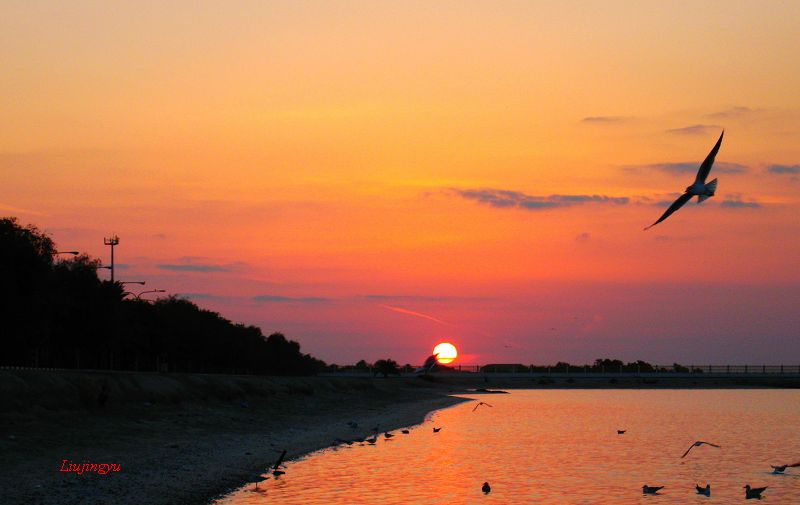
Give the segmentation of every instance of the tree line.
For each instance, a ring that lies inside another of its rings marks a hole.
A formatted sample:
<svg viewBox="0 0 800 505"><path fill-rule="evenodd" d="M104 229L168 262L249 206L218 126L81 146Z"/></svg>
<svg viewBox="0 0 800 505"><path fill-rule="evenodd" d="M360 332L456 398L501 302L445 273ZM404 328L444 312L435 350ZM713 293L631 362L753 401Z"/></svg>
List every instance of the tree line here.
<svg viewBox="0 0 800 505"><path fill-rule="evenodd" d="M259 327L234 323L215 312L203 309L188 300L173 296L159 299L154 302L127 298L122 283L99 280L97 272L101 262L83 253L66 260L57 259L57 250L51 238L33 225L21 226L13 216L0 219L0 366L221 373L249 373L279 375L310 375L327 368L324 362L300 351L300 344L277 332L265 337Z"/></svg>

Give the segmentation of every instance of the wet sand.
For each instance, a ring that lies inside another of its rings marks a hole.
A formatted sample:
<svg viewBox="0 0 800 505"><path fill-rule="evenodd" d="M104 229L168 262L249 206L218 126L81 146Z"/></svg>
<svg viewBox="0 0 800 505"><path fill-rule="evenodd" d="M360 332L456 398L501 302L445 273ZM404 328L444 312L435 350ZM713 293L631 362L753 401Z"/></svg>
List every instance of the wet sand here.
<svg viewBox="0 0 800 505"><path fill-rule="evenodd" d="M84 374L63 372L47 377L41 372L0 372L0 465L0 504L205 504L226 491L258 479L285 448L290 460L331 445L334 439L369 435L377 423L383 431L421 423L428 412L464 401L448 395L449 388L414 378L364 379L308 378L273 378L214 376L166 376L138 374ZM71 463L80 466L83 462L119 464L120 471L101 475L96 472L62 472ZM96 400L105 382L108 399L101 408ZM350 420L359 424L356 430L347 425Z"/></svg>

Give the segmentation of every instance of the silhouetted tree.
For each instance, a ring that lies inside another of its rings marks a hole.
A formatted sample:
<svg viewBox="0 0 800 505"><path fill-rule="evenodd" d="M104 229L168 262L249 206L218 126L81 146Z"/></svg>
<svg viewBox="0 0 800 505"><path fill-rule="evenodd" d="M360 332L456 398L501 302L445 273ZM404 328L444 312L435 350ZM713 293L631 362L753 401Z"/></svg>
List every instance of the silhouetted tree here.
<svg viewBox="0 0 800 505"><path fill-rule="evenodd" d="M399 375L400 371L397 362L391 359L382 359L375 362L374 367L374 375L381 374L386 378L390 375L388 374Z"/></svg>
<svg viewBox="0 0 800 505"><path fill-rule="evenodd" d="M176 297L161 298L153 303L136 300L123 300L122 284L99 280L97 273L99 261L83 254L66 261L54 261L55 247L52 240L33 226L20 226L15 218L1 218L0 226L0 365L31 366L53 366L69 368L107 368L137 370L224 372L286 375L309 375L324 370L326 363L300 352L300 345L277 332L265 338L258 327L235 324L214 312L202 309L188 300Z"/></svg>
<svg viewBox="0 0 800 505"><path fill-rule="evenodd" d="M52 240L32 225L22 227L14 217L0 218L0 323L3 329L2 353L0 351L0 365L31 365L38 357L34 357L37 348L45 344L48 338L49 322L47 317L48 305L47 295L55 248Z"/></svg>

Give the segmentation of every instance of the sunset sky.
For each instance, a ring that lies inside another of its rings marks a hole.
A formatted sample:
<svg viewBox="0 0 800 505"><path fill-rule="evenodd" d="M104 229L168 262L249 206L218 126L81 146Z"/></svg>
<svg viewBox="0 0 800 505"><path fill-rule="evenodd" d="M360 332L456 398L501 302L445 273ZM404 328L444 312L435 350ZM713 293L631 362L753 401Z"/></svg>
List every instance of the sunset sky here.
<svg viewBox="0 0 800 505"><path fill-rule="evenodd" d="M602 357L669 363L797 364L800 360L800 66L800 2L616 2L339 1L231 2L1 2L0 7L0 215L14 216L51 234L61 250L78 249L109 262L103 237L119 234L117 279L147 281L146 287L181 295L232 320L283 332L316 357L341 364L388 358L419 365L438 341L453 341L461 354L455 364L589 362ZM716 196L699 206L693 201L654 228L644 231L688 185L724 127L725 136L710 177L720 179Z"/></svg>

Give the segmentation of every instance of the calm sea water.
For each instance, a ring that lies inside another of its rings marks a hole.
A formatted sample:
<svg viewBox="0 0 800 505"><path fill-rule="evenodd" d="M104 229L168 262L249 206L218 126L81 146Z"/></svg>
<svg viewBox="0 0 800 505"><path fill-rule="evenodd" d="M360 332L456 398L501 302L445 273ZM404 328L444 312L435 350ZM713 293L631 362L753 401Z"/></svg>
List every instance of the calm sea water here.
<svg viewBox="0 0 800 505"><path fill-rule="evenodd" d="M408 436L397 430L389 441L382 436L376 445L354 445L316 452L297 462L288 462L285 476L276 479L271 476L258 483L263 493L252 492L252 483L216 502L220 505L349 503L490 504L530 503L545 504L673 504L730 503L744 501L743 485L770 486L764 494L765 503L800 504L800 467L787 469L784 475L772 475L770 465L800 462L800 390L513 390L508 395L474 395L475 400L432 413L424 423L410 428ZM684 460L680 457L696 439L721 444L719 449L707 446L695 447ZM642 496L642 484L665 486L658 496ZM711 484L711 498L695 494L694 486ZM484 480L493 488L488 496L480 491ZM472 411L479 400L493 405ZM342 438L349 432L343 419ZM434 435L432 426L443 428ZM628 431L618 436L617 429Z"/></svg>

